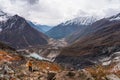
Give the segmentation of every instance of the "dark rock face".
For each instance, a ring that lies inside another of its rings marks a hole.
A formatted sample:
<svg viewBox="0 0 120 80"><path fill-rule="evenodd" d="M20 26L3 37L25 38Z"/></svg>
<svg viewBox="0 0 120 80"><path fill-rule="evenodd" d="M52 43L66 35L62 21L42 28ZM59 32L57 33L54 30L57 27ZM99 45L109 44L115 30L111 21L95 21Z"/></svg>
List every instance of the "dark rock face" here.
<svg viewBox="0 0 120 80"><path fill-rule="evenodd" d="M27 47L39 45L43 45L47 44L47 39L48 37L42 33L36 30L29 25L25 19L17 15L16 15L12 17L5 22L2 26L2 31L0 33L0 40L17 49L25 48Z"/></svg>
<svg viewBox="0 0 120 80"><path fill-rule="evenodd" d="M56 59L57 62L64 63L73 63L73 65L80 65L82 64L82 66L86 65L91 63L91 61L96 62L102 57L109 56L115 52L120 51L120 35L119 37L120 31L120 21L118 20L111 20L113 21L109 20L112 18L104 18L106 19L102 19L92 24L90 27L86 28L84 32L79 34L81 36L77 38L73 44L68 47L66 47ZM80 58L84 56L88 56L86 58L82 59L83 58ZM64 60L63 58L64 56ZM82 61L83 63L81 63Z"/></svg>
<svg viewBox="0 0 120 80"><path fill-rule="evenodd" d="M0 42L0 49L5 50L10 50L15 51L15 49L9 46L2 42Z"/></svg>

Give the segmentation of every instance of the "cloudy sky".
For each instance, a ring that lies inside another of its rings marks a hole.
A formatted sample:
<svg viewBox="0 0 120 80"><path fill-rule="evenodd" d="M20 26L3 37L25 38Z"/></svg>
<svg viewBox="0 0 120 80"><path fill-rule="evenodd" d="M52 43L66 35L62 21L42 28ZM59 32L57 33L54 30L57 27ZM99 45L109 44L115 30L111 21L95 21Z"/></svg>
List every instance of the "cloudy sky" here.
<svg viewBox="0 0 120 80"><path fill-rule="evenodd" d="M75 17L78 16L85 16L92 15L102 17L106 16L110 16L116 14L120 12L120 0L0 0L0 9L8 13L13 14L17 14L24 17L29 20L42 24L52 25L56 25L59 24L59 23Z"/></svg>

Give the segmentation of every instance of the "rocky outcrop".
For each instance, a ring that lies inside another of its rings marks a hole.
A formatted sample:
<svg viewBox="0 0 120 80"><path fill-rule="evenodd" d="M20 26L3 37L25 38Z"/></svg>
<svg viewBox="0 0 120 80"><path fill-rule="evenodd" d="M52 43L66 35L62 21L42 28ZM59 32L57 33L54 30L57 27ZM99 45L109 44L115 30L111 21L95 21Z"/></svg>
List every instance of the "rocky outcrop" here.
<svg viewBox="0 0 120 80"><path fill-rule="evenodd" d="M106 76L107 80L120 80L120 78L114 74L111 74Z"/></svg>

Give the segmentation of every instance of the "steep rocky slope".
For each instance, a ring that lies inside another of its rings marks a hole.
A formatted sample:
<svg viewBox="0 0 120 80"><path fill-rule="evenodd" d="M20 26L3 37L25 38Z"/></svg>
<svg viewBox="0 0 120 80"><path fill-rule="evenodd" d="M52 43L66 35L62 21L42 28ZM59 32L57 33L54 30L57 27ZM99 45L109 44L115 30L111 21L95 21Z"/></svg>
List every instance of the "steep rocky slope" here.
<svg viewBox="0 0 120 80"><path fill-rule="evenodd" d="M0 33L0 40L13 47L16 49L26 48L27 47L39 45L43 45L47 44L47 41L48 37L42 33L36 30L29 25L25 19L17 15L10 17L8 20L1 25L2 31Z"/></svg>
<svg viewBox="0 0 120 80"><path fill-rule="evenodd" d="M104 18L100 20L98 20L91 25L86 28L83 30L79 30L75 32L66 38L66 41L69 43L73 43L78 40L85 36L92 34L95 32L97 32L100 28L102 30L103 29L107 26L111 25L111 26L116 24L119 23L120 19L120 14L119 14L112 16L108 18Z"/></svg>

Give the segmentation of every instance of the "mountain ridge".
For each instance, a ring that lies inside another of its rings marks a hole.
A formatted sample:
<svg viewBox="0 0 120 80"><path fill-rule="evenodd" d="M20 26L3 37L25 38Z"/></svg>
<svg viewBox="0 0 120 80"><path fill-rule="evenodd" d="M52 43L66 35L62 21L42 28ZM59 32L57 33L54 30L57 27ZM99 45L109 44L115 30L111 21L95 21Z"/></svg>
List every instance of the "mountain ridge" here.
<svg viewBox="0 0 120 80"><path fill-rule="evenodd" d="M74 43L69 46L63 49L61 53L57 56L55 61L62 63L71 64L82 68L89 65L95 65L94 61L98 62L99 63L98 59L103 58L101 57L105 58L104 57L112 55L115 51L116 52L120 51L120 36L119 38L120 30L120 20L115 20L111 21L110 19L112 18L104 18L100 20L99 20L94 23L89 27L85 29L84 33L82 33L78 34L83 36L78 37L77 40L76 39ZM72 36L75 37L76 37L76 35ZM63 59L64 57L64 61Z"/></svg>
<svg viewBox="0 0 120 80"><path fill-rule="evenodd" d="M47 32L45 33L50 37L51 37L55 39L60 39L64 38L68 36L74 32L78 30L81 30L85 28L89 25L90 25L97 20L95 19L97 18L91 17L77 17L79 18L75 18L71 20L69 20L54 27L50 30Z"/></svg>
<svg viewBox="0 0 120 80"><path fill-rule="evenodd" d="M36 45L34 44L39 45L41 44L42 45L47 44L47 41L48 37L41 32L38 31L30 26L25 19L17 15L15 15L13 16L4 23L5 24L1 26L2 30L0 33L0 40L7 43L11 46L18 49L21 48Z"/></svg>

